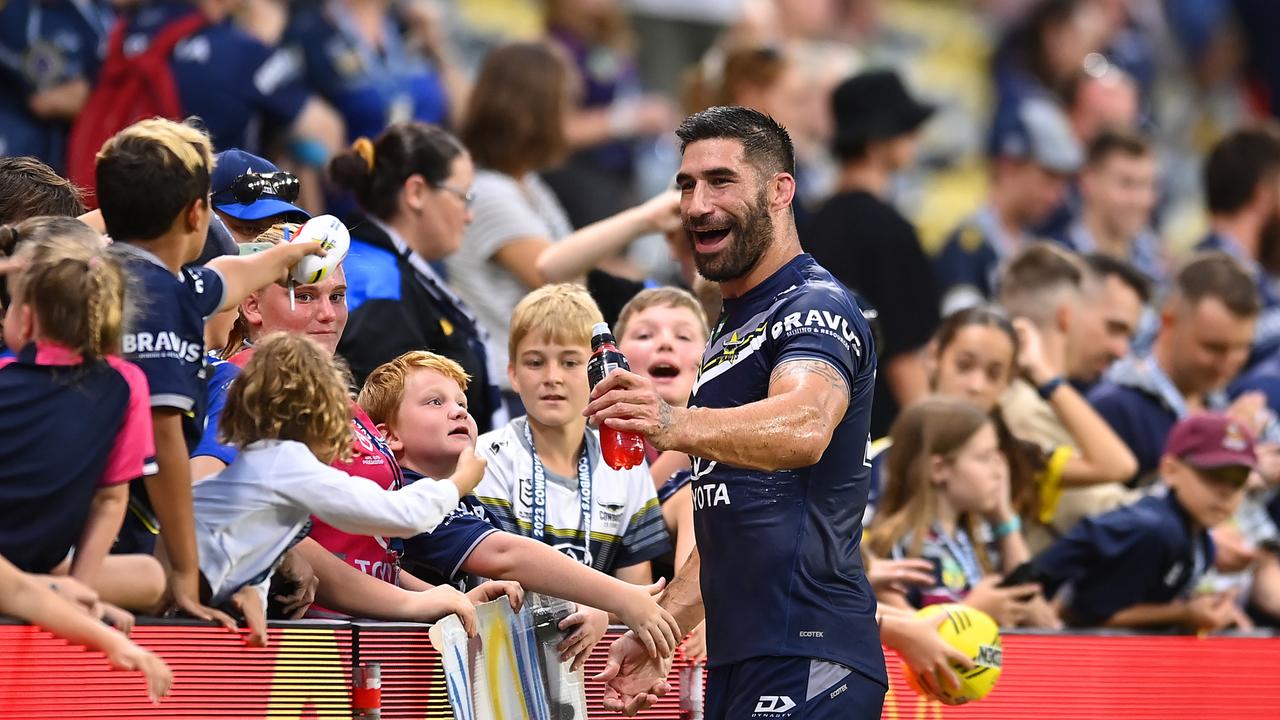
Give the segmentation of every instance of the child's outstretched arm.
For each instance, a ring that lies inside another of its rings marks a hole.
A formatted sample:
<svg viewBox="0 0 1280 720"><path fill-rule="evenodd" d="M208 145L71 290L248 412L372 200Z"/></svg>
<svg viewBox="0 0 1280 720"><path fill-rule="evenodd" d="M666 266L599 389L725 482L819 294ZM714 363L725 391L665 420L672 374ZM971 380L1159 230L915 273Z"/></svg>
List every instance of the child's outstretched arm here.
<svg viewBox="0 0 1280 720"><path fill-rule="evenodd" d="M206 266L217 270L223 279L224 295L223 303L219 310L227 310L237 306L252 293L272 283L285 281L288 271L307 255L325 255L318 242L302 242L298 243L282 243L258 253L246 256L223 256L210 261Z"/></svg>
<svg viewBox="0 0 1280 720"><path fill-rule="evenodd" d="M476 457L473 450L466 450L460 458L457 469L447 482L416 482L398 491L386 491L362 478L355 478L335 469L326 467L314 477L286 486L278 486L277 490L309 510L321 519L339 529L352 534L409 537L434 530L446 516L456 508L462 491L472 489L484 474L485 460Z"/></svg>
<svg viewBox="0 0 1280 720"><path fill-rule="evenodd" d="M128 483L121 483L101 488L94 495L88 516L76 547L71 567L70 574L78 580L90 586L94 585L99 570L123 524L128 502Z"/></svg>
<svg viewBox="0 0 1280 720"><path fill-rule="evenodd" d="M157 656L133 643L126 637L65 600L0 557L0 612L36 624L65 639L104 652L112 666L118 669L141 671L146 677L150 694L154 701L168 694L172 682L172 672L164 661Z"/></svg>

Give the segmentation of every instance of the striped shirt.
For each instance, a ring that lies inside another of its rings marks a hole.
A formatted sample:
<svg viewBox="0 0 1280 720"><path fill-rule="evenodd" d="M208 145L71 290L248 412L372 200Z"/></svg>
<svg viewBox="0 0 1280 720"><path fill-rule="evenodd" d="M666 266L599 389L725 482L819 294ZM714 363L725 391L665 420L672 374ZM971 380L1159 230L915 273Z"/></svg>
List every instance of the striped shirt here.
<svg viewBox="0 0 1280 720"><path fill-rule="evenodd" d="M546 468L546 529L543 541L579 561L602 572L612 574L615 570L649 560L671 551L672 547L647 464L619 471L603 463L598 436L591 430L586 433L592 482L590 542L584 558L582 517L578 478L561 476ZM527 536L532 533L532 454L525 435L526 417L519 417L497 430L481 435L477 441L477 452L488 461L485 476L474 492L505 531Z"/></svg>

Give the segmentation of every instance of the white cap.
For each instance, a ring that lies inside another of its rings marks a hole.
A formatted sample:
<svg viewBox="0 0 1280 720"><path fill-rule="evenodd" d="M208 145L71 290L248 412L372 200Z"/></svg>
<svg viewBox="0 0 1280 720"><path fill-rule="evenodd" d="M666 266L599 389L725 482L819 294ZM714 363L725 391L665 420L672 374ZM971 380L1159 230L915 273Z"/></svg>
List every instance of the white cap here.
<svg viewBox="0 0 1280 720"><path fill-rule="evenodd" d="M612 334L608 323L604 322L593 324L592 332L592 336L595 336L603 334Z"/></svg>

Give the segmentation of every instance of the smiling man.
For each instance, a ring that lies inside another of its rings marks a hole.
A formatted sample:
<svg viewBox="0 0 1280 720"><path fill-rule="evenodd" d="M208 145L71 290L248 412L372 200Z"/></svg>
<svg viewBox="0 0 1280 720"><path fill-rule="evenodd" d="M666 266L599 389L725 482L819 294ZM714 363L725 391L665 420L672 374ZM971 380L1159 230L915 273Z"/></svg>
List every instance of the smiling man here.
<svg viewBox="0 0 1280 720"><path fill-rule="evenodd" d="M598 385L586 413L592 421L643 434L657 449L688 452L693 462L695 521L698 547L670 585L662 601L687 632L706 616L709 669L705 717L711 720L747 717L844 720L880 717L886 681L873 595L860 560L861 521L869 487L866 455L876 360L870 330L850 293L800 248L792 210L795 189L793 149L787 131L767 116L749 109L716 107L689 117L677 131L684 155L678 176L682 213L699 273L721 285L725 308L705 350L689 408L672 407L660 397L651 380L619 370ZM647 704L665 676L663 663L647 661L635 640L626 635L611 648L611 694L605 704L632 712Z"/></svg>

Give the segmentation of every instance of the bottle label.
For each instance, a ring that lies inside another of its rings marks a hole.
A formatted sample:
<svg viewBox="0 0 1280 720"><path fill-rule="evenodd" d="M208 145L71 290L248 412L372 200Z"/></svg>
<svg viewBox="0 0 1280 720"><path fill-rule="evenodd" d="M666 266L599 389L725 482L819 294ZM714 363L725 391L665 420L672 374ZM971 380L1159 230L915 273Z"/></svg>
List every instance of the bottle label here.
<svg viewBox="0 0 1280 720"><path fill-rule="evenodd" d="M625 357L622 353L614 349L606 348L593 356L588 366L589 385L593 388L615 369L630 370L629 366Z"/></svg>

